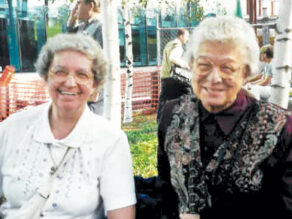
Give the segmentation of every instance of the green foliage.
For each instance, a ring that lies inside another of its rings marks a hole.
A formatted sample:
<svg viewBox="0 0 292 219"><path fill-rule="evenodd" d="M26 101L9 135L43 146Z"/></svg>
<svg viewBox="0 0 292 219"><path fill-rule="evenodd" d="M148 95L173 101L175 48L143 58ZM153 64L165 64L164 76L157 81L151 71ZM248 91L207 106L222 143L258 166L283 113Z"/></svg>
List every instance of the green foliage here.
<svg viewBox="0 0 292 219"><path fill-rule="evenodd" d="M144 8L148 7L147 6L147 4L149 0L137 0L139 1L133 0L121 0L122 4L123 7L124 5L129 3L133 3L137 5L137 4Z"/></svg>
<svg viewBox="0 0 292 219"><path fill-rule="evenodd" d="M62 32L62 28L60 23L55 23L54 25L50 26L47 27L47 37L49 38L54 36Z"/></svg>
<svg viewBox="0 0 292 219"><path fill-rule="evenodd" d="M139 0L139 4L140 3L142 7L146 8L147 6L148 0Z"/></svg>
<svg viewBox="0 0 292 219"><path fill-rule="evenodd" d="M59 22L66 21L67 21L70 14L70 10L69 5L66 4L62 5L60 8L59 6L58 13L58 17L57 17Z"/></svg>
<svg viewBox="0 0 292 219"><path fill-rule="evenodd" d="M146 178L149 177L157 175L157 170L156 166L157 162L156 156L157 144L156 135L154 135L146 141L141 140L141 141L136 144L131 144L131 151L133 159L133 161L134 175L138 176L142 176Z"/></svg>
<svg viewBox="0 0 292 219"><path fill-rule="evenodd" d="M200 22L203 18L204 15L204 11L202 6L200 6L200 0L183 0L183 9L184 15L186 18L189 24L191 24L195 22Z"/></svg>
<svg viewBox="0 0 292 219"><path fill-rule="evenodd" d="M142 176L146 178L157 175L157 161L156 157L157 149L157 126L155 116L151 115L147 116L140 115L135 117L133 122L122 126L123 129L127 135L131 149L132 156L133 162L134 175L138 176Z"/></svg>

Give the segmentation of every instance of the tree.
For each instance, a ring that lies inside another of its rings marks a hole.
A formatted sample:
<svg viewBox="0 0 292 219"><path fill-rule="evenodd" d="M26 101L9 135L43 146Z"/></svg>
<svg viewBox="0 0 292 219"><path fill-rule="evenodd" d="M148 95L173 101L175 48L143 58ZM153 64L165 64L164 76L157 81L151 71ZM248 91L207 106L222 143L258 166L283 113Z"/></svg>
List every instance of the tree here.
<svg viewBox="0 0 292 219"><path fill-rule="evenodd" d="M204 7L200 6L200 0L183 0L181 3L181 7L183 8L184 14L188 21L188 23L191 27L194 22L197 23L202 20L204 12L203 8Z"/></svg>
<svg viewBox="0 0 292 219"><path fill-rule="evenodd" d="M121 102L120 79L120 66L119 43L118 27L117 18L117 0L101 0L101 11L103 19L103 45L105 56L107 59L109 67L104 88L104 117L112 121L115 125L120 126L121 124Z"/></svg>
<svg viewBox="0 0 292 219"><path fill-rule="evenodd" d="M273 71L273 75L271 83L271 93L270 102L277 104L287 109L289 98L289 93L291 77L292 69L292 0L281 0L280 3L279 18L276 25L276 33L277 33L275 41L274 50Z"/></svg>
<svg viewBox="0 0 292 219"><path fill-rule="evenodd" d="M133 118L132 117L132 101L133 81L133 49L131 25L130 12L129 8L129 4L133 4L136 9L141 7L145 9L147 6L148 0L139 0L139 2L138 3L134 1L128 0L122 0L122 5L123 19L125 34L125 38L126 60L126 68L127 66L126 74L126 81L125 94L124 113L123 122L126 123L132 122Z"/></svg>
<svg viewBox="0 0 292 219"><path fill-rule="evenodd" d="M132 100L133 80L133 58L132 39L132 35L130 19L129 9L127 0L123 0L122 3L123 19L124 23L125 35L126 61L126 65L127 69L126 74L126 83L125 94L124 113L123 122L126 123L132 122Z"/></svg>

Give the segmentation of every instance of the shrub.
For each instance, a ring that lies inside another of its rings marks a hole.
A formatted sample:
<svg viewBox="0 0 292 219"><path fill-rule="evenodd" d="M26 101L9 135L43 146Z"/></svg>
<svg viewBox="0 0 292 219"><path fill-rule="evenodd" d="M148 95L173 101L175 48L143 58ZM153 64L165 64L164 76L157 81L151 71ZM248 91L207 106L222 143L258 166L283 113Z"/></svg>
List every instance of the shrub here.
<svg viewBox="0 0 292 219"><path fill-rule="evenodd" d="M140 115L135 117L133 122L127 124L123 124L122 127L127 135L131 149L133 161L134 176L141 176L145 178L157 175L157 161L156 157L157 151L157 127L156 120L154 115L150 115L146 116L144 115Z"/></svg>

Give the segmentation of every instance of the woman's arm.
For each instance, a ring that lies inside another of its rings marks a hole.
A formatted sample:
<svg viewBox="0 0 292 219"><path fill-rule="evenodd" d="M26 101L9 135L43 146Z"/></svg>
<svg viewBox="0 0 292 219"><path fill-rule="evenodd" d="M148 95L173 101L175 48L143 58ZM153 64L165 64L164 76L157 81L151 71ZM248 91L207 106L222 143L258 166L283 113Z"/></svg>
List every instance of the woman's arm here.
<svg viewBox="0 0 292 219"><path fill-rule="evenodd" d="M111 215L110 219L115 218L119 218L130 219L134 218L135 214L134 207L136 203L136 198L134 181L132 163L130 150L127 138L124 132L115 130L117 131L112 130L111 136L111 145L108 149L104 156L104 160L101 169L102 171L100 179L100 194L103 200L105 209L108 213L108 216Z"/></svg>
<svg viewBox="0 0 292 219"><path fill-rule="evenodd" d="M292 116L289 116L286 125L285 125L283 133L280 138L280 143L281 147L277 150L275 150L275 157L277 157L279 164L276 171L278 174L280 183L276 186L279 188L274 188L280 198L280 199L276 204L274 203L273 207L278 210L279 218L292 218Z"/></svg>
<svg viewBox="0 0 292 219"><path fill-rule="evenodd" d="M107 215L108 219L135 219L135 206L133 205L131 206L130 206L118 209L107 211Z"/></svg>
<svg viewBox="0 0 292 219"><path fill-rule="evenodd" d="M172 111L174 106L177 102L175 99L174 101L170 101L166 103L161 112L161 117L158 128L158 145L157 160L158 176L161 181L162 185L162 208L161 206L162 217L169 219L179 219L178 210L178 197L171 184L170 173L170 167L167 153L164 148L164 144L165 136L167 128L170 124L172 117Z"/></svg>

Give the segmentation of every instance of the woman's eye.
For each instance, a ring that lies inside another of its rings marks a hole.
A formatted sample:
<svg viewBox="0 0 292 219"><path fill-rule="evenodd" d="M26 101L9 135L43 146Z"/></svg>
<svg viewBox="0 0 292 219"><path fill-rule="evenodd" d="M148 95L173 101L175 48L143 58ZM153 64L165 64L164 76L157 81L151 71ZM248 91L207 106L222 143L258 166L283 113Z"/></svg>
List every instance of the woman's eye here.
<svg viewBox="0 0 292 219"><path fill-rule="evenodd" d="M89 75L87 73L81 72L77 72L77 76L80 78L89 78Z"/></svg>
<svg viewBox="0 0 292 219"><path fill-rule="evenodd" d="M54 72L56 76L57 75L61 76L65 75L63 76L67 75L67 72L66 72L62 70L58 70Z"/></svg>
<svg viewBox="0 0 292 219"><path fill-rule="evenodd" d="M225 72L226 73L230 74L234 73L234 68L233 68L229 66L221 66L221 71Z"/></svg>
<svg viewBox="0 0 292 219"><path fill-rule="evenodd" d="M212 65L208 63L199 63L198 66L200 70L208 70L212 68Z"/></svg>

